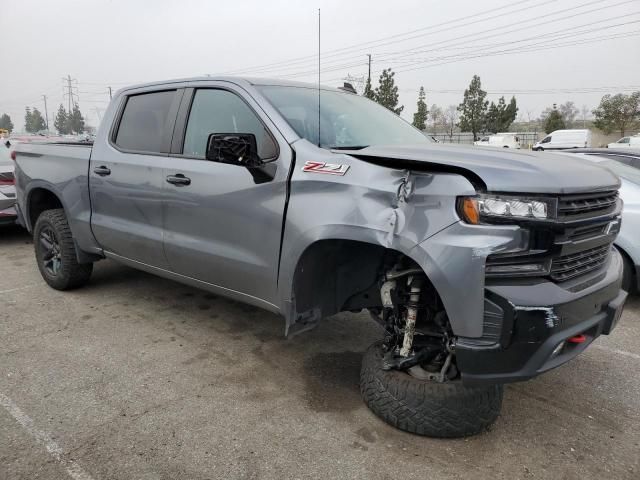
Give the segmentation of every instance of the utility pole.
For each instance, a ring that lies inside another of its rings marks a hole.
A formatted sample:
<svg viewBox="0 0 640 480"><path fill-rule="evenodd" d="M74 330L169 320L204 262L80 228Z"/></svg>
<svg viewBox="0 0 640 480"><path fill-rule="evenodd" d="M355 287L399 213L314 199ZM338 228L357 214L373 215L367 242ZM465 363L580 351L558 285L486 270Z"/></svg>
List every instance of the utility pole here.
<svg viewBox="0 0 640 480"><path fill-rule="evenodd" d="M67 78L68 85L69 105L68 113L69 111L69 114L72 110L71 103L72 105L72 87L71 78L69 74Z"/></svg>
<svg viewBox="0 0 640 480"><path fill-rule="evenodd" d="M44 102L45 116L45 120L47 131L49 131L48 115L47 104L47 97L46 95L42 95Z"/></svg>
<svg viewBox="0 0 640 480"><path fill-rule="evenodd" d="M112 97L112 89L110 85L108 88L110 99L111 101Z"/></svg>
<svg viewBox="0 0 640 480"><path fill-rule="evenodd" d="M370 85L371 83L371 54L367 54L368 58L368 81Z"/></svg>
<svg viewBox="0 0 640 480"><path fill-rule="evenodd" d="M69 74L66 78L64 77L61 79L67 84L63 88L67 91L63 94L68 97L68 111L70 112L72 111L72 107L74 103L74 96L78 96L74 92L74 88L73 82L77 82L77 79L72 79Z"/></svg>

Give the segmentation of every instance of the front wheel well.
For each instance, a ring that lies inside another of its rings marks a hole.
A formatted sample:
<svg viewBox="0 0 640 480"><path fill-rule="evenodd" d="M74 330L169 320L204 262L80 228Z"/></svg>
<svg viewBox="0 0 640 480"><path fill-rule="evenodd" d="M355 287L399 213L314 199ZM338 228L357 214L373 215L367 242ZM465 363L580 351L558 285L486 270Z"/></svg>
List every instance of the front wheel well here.
<svg viewBox="0 0 640 480"><path fill-rule="evenodd" d="M62 203L56 194L45 188L37 188L30 192L28 199L28 216L30 227L33 228L38 218L44 211L52 209L62 209L63 207Z"/></svg>
<svg viewBox="0 0 640 480"><path fill-rule="evenodd" d="M317 241L304 251L297 264L293 281L293 293L296 316L322 318L343 311L358 311L365 308L378 309L382 306L380 287L385 274L395 266L403 263L408 268L420 268L417 263L403 253L377 245L359 241L338 239ZM437 292L431 289L437 297Z"/></svg>

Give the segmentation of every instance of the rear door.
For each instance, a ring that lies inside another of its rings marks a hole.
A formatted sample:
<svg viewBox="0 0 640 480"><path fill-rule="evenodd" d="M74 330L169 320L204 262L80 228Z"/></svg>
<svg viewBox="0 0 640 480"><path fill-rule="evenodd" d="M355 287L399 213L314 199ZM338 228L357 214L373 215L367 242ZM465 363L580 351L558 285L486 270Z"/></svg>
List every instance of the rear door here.
<svg viewBox="0 0 640 480"><path fill-rule="evenodd" d="M274 303L276 296L276 284L283 216L285 207L287 178L292 159L291 149L256 102L237 86L213 83L213 88L186 89L178 117L169 167L165 170L165 249L171 269L176 273L221 287L227 291L240 292L249 302L251 297ZM251 171L245 167L205 160L205 154L208 136L213 133L251 133L256 136L259 156L266 162L264 169ZM180 183L172 183L176 177L188 179Z"/></svg>
<svg viewBox="0 0 640 480"><path fill-rule="evenodd" d="M152 266L169 269L163 247L163 220L164 168L170 147L175 118L183 90L177 89L148 91L133 94L123 98L112 129L107 140L96 143L91 156L89 175L90 193L92 205L92 230L98 242L105 251Z"/></svg>

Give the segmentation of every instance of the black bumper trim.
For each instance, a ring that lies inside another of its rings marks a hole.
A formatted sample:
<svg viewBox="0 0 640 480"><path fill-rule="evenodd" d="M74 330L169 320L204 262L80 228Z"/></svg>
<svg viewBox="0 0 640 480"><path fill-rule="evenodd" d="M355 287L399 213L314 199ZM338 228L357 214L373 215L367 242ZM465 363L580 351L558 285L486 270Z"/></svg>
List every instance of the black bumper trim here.
<svg viewBox="0 0 640 480"><path fill-rule="evenodd" d="M583 296L576 292L568 302L565 291L561 296L557 286L539 290L549 295L542 301L524 307L505 296L500 296L497 292L517 293L511 285L508 289L487 289L487 294L494 302L498 299L504 311L505 320L500 341L493 345L482 344L478 339L460 338L456 346L457 363L464 383L472 384L485 383L504 383L526 380L565 363L584 351L600 334L609 334L616 325L621 313L627 294L620 289L621 277L621 260L617 258L609 264L605 278L600 281L600 288L585 289ZM523 285L517 288L520 299L525 292L535 302L535 294L530 287ZM565 342L576 335L585 335L585 341L581 343ZM554 298L549 292L558 291L558 298Z"/></svg>

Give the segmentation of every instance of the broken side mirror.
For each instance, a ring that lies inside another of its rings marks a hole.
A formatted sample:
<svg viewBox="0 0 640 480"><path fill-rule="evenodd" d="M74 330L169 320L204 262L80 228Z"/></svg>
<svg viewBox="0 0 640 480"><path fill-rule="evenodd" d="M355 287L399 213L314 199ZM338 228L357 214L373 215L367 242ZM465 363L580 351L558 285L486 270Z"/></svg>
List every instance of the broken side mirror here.
<svg viewBox="0 0 640 480"><path fill-rule="evenodd" d="M207 160L247 167L256 167L263 164L258 155L256 138L254 134L248 133L215 133L209 135L207 143L206 156Z"/></svg>

